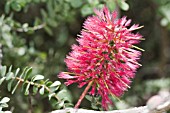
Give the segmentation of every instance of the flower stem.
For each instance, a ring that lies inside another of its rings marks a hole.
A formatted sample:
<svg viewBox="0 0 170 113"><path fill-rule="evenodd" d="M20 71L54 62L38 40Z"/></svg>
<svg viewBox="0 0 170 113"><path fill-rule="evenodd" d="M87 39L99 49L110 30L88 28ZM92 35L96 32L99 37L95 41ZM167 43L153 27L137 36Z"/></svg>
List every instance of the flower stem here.
<svg viewBox="0 0 170 113"><path fill-rule="evenodd" d="M77 109L80 105L83 99L87 93L91 86L93 82L92 80L91 83L90 81L81 95L74 108Z"/></svg>

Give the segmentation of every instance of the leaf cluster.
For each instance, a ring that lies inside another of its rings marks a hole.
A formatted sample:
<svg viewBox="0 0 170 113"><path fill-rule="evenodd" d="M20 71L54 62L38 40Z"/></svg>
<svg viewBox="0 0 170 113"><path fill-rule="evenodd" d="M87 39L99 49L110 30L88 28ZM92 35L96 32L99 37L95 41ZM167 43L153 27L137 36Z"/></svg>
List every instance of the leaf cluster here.
<svg viewBox="0 0 170 113"><path fill-rule="evenodd" d="M13 113L10 111L5 111L2 109L8 107L8 104L7 104L10 100L11 99L7 97L3 97L0 101L0 113Z"/></svg>
<svg viewBox="0 0 170 113"><path fill-rule="evenodd" d="M57 108L61 108L66 106L66 105L70 105L71 101L70 98L66 97L67 93L68 94L67 90L63 89L62 90L60 89L59 91L60 85L61 87L61 82L59 81L55 81L53 82L48 80L50 79L44 80L44 75L31 75L32 69L32 67L26 67L22 72L18 67L15 72L12 72L12 66L10 66L8 70L6 66L2 66L0 69L0 84L1 86L4 81L8 82L7 83L7 87L8 91L14 94L17 88L21 88L21 90L25 95L29 95L31 93L31 89L33 95L37 94L38 91L40 95L48 96L49 100L52 100L52 97L54 102L55 99L55 103L53 102L55 106ZM65 106L65 102L67 102L67 103Z"/></svg>
<svg viewBox="0 0 170 113"><path fill-rule="evenodd" d="M169 30L170 28L170 17L169 13L170 9L169 6L170 8L170 1L168 0L162 0L160 1L158 0L153 1L156 3L157 7L157 12L161 19L160 20L160 24L163 26L168 28Z"/></svg>

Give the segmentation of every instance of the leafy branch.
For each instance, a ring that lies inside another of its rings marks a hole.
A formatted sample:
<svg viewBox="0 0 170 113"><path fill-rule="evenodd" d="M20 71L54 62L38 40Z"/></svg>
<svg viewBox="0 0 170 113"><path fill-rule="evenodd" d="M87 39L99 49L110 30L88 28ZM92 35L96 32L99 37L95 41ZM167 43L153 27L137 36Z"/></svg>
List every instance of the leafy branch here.
<svg viewBox="0 0 170 113"><path fill-rule="evenodd" d="M56 98L54 99L57 100L57 103L54 104L58 107L56 108L61 108L61 107L65 108L65 101L70 102L70 100L69 99L64 97L65 96L61 96L63 91L65 91L63 88L60 92L59 88L61 85L60 81L56 81L52 82L48 80L50 79L44 80L44 75L31 75L32 69L32 67L27 67L22 71L20 71L20 68L17 68L15 72L16 73L12 72L12 66L9 67L8 72L6 66L2 66L0 69L0 85L5 81L7 81L7 87L8 91L14 94L17 88L21 87L22 89L22 93L23 91L25 95L29 95L30 93L30 91L31 87L34 95L37 94L38 91L40 95L47 95L50 101L52 98Z"/></svg>

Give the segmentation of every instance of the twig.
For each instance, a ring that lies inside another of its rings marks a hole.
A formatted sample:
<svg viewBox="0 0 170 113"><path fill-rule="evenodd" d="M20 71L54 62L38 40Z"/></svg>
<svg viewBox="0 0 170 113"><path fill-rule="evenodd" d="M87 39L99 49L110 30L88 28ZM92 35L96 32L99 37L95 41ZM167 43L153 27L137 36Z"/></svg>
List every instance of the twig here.
<svg viewBox="0 0 170 113"><path fill-rule="evenodd" d="M90 88L92 84L93 81L89 82L89 83L83 92L78 101L74 108L77 109L85 96Z"/></svg>
<svg viewBox="0 0 170 113"><path fill-rule="evenodd" d="M33 27L29 27L26 29L30 29L36 31L34 30L38 30L44 28L45 24L41 24ZM19 32L26 32L28 31L24 29L26 28L17 28L16 31Z"/></svg>
<svg viewBox="0 0 170 113"><path fill-rule="evenodd" d="M32 100L31 94L30 93L28 99L29 105L29 109L28 113L33 113Z"/></svg>
<svg viewBox="0 0 170 113"><path fill-rule="evenodd" d="M43 87L50 93L52 92L48 87L42 84L35 83L27 80L26 79L25 83L30 84L30 85L38 87L38 88ZM25 80L18 77L13 77L13 79L15 79L23 83L24 81ZM54 97L60 102L61 102L61 100L55 93ZM65 106L64 107L65 109Z"/></svg>

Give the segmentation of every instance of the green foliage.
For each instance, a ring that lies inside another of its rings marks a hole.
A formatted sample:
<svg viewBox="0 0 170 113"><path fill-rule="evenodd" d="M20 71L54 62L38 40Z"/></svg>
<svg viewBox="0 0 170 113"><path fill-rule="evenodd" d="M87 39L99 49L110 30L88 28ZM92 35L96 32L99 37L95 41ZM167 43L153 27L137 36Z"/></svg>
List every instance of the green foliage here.
<svg viewBox="0 0 170 113"><path fill-rule="evenodd" d="M170 8L170 4L169 0L162 0L160 1L158 0L153 1L158 5L157 11L160 16L161 16L161 20L160 23L161 25L170 29L170 17L169 13L170 9L169 6Z"/></svg>
<svg viewBox="0 0 170 113"><path fill-rule="evenodd" d="M103 110L102 107L102 105L101 100L102 100L101 96L93 97L95 96L86 95L85 98L92 103L91 104L92 109L97 110Z"/></svg>
<svg viewBox="0 0 170 113"><path fill-rule="evenodd" d="M13 113L10 111L4 111L3 108L7 108L8 106L8 104L7 104L10 100L11 99L7 97L3 97L0 101L0 113Z"/></svg>
<svg viewBox="0 0 170 113"><path fill-rule="evenodd" d="M123 0L118 0L117 2L120 8L123 10L127 11L129 9L129 5Z"/></svg>
<svg viewBox="0 0 170 113"><path fill-rule="evenodd" d="M33 75L31 74L32 70L32 67L26 67L21 73L19 68L18 67L14 74L14 72L12 72L12 66L10 66L8 70L6 66L2 66L0 69L0 76L1 76L0 80L0 84L1 86L4 81L8 82L7 83L7 87L8 91L14 94L17 88L21 87L22 88L22 92L26 95L29 95L30 93L30 89L34 90L32 91L35 96L39 90L39 94L41 95L45 95L49 97L49 101L50 100L53 98L57 99L56 100L55 107L60 108L70 105L71 101L71 97L67 96L68 94L66 89L60 89L59 91L59 87L61 86L61 83L58 81L56 81L52 82L47 79L48 80L44 80L44 76L42 75ZM6 102L4 99L2 102ZM65 102L67 102L66 106L65 103Z"/></svg>
<svg viewBox="0 0 170 113"><path fill-rule="evenodd" d="M169 13L170 11L169 6L170 8L170 3L169 3L165 5L164 5L159 8L159 10L163 17L161 20L161 25L164 26L168 26L169 29L170 27L170 17Z"/></svg>
<svg viewBox="0 0 170 113"><path fill-rule="evenodd" d="M0 18L0 29L1 27L0 32L0 39L4 41L1 42L1 44L5 45L4 44L11 48L12 46L13 48L12 40L12 36L10 32L11 30L11 26L7 24L9 20L10 19L6 19L5 21L5 17L3 14Z"/></svg>

